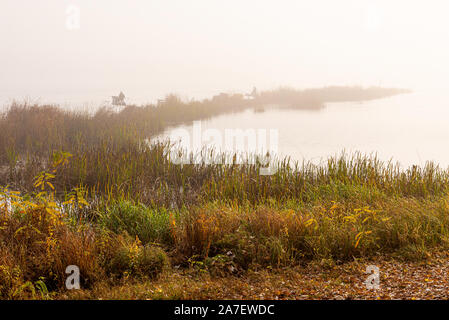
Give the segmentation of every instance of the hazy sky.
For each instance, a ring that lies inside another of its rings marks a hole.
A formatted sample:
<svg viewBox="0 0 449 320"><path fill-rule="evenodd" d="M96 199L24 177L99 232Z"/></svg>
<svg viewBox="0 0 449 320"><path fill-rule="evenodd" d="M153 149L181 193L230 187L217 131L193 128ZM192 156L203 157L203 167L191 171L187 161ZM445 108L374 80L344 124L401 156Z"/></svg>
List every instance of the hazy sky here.
<svg viewBox="0 0 449 320"><path fill-rule="evenodd" d="M104 100L121 90L135 102L153 101L167 93L174 92L186 97L204 97L223 91L251 90L253 86L263 89L286 85L300 88L330 85L380 85L414 88L447 88L449 69L449 5L448 1L380 0L338 0L283 1L185 0L0 0L0 100L26 97L71 102ZM74 12L70 6L80 9L80 29L67 29L68 18L73 23Z"/></svg>

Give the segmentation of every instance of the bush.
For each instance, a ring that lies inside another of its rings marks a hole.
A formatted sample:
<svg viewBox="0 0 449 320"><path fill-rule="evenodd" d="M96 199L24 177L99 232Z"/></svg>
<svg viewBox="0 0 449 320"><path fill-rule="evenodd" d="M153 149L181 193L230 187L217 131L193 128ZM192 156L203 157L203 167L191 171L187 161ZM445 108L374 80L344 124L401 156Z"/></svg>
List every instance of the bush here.
<svg viewBox="0 0 449 320"><path fill-rule="evenodd" d="M137 260L137 264L136 268L138 273L143 276L154 278L158 276L163 270L163 269L169 265L169 260L165 252L160 248L156 246L147 246L142 247L139 252Z"/></svg>
<svg viewBox="0 0 449 320"><path fill-rule="evenodd" d="M142 243L147 244L153 242L158 242L168 244L170 244L173 240L170 230L170 214L167 210L162 208L157 210L153 210L141 204L133 204L128 201L119 201L109 206L105 211L100 213L99 224L118 234L125 232L134 237L137 236Z"/></svg>
<svg viewBox="0 0 449 320"><path fill-rule="evenodd" d="M120 236L118 245L113 256L110 261L106 266L106 270L113 276L118 277L124 277L133 276L155 278L169 265L169 260L163 249L153 245L142 245L138 239L131 241L129 237L124 236Z"/></svg>

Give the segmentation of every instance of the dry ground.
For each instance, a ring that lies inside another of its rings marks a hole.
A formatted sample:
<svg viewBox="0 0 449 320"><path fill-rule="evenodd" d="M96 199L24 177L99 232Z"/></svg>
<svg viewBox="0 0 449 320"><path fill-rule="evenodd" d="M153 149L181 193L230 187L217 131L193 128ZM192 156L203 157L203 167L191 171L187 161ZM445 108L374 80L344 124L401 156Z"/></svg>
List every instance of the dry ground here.
<svg viewBox="0 0 449 320"><path fill-rule="evenodd" d="M363 260L357 260L339 265L330 265L326 263L311 263L306 266L274 270L248 271L239 276L213 277L207 273L190 270L166 271L157 281L125 281L114 286L106 283L101 284L89 290L82 290L62 293L54 298L61 299L239 299L376 299L449 299L449 252L440 252L434 254L426 260L415 262L403 262L383 257L371 261ZM380 271L380 288L376 290L366 288L364 282L368 276L365 272L368 265L376 265Z"/></svg>

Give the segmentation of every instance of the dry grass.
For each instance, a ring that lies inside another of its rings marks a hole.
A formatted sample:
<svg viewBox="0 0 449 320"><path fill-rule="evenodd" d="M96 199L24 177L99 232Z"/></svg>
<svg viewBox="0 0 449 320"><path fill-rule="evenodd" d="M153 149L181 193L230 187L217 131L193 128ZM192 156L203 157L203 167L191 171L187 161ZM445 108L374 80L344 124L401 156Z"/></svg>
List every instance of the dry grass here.
<svg viewBox="0 0 449 320"><path fill-rule="evenodd" d="M72 192L64 204L57 201L52 181L68 162L56 155L52 165L56 176L46 179L48 173L43 173L36 177L34 187L43 190L25 197L4 188L2 194L0 241L1 258L0 293L4 299L50 298L64 290L65 270L68 265L76 265L80 268L83 288L87 289L101 284L156 278L170 265L218 277L242 275L251 270L291 267L318 261L329 266L336 265L359 258L374 258L380 254L407 260L427 259L435 249L447 249L449 230L449 202L446 194L416 198L404 196L361 196L348 186L338 193L323 193L312 201L293 200L281 201L271 198L266 203L254 204L237 200L208 202L196 205L163 211L157 211L144 205L118 199L95 206L85 201L82 191ZM330 194L339 200L329 200ZM82 217L95 217L85 221Z"/></svg>
<svg viewBox="0 0 449 320"><path fill-rule="evenodd" d="M209 101L184 103L172 95L158 106L128 107L118 114L102 109L93 115L70 113L53 106L12 105L0 120L0 185L7 186L0 193L0 299L52 298L63 294L67 265L76 265L80 268L83 288L88 291L71 295L101 296L106 287L121 283L124 289L106 294L111 297L134 297L130 291L151 279L152 284L162 274L173 273L173 269L216 277L243 275L268 268L288 268L316 261L331 266L362 257L375 257L378 253L406 260L426 259L436 248L447 249L449 224L448 193L449 172L433 164L401 170L396 165L358 154L330 158L326 164L317 166L307 163L293 163L287 159L277 160L278 172L271 176L259 176L260 164L193 165L175 165L167 159L168 144L147 145L141 142L171 125L255 106L259 103L282 100L285 105L317 102L319 91L299 92L284 89L277 92L266 92L250 103L240 95L219 96ZM327 88L321 102L337 99L339 89ZM170 297L188 297L178 287Z"/></svg>

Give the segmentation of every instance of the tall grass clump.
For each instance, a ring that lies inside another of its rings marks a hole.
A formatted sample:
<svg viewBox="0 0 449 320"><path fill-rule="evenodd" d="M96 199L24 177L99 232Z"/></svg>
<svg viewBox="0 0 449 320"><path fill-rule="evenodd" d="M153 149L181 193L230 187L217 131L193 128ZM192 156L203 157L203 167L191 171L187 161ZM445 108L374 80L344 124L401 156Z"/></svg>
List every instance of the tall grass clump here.
<svg viewBox="0 0 449 320"><path fill-rule="evenodd" d="M389 200L375 207L366 206L360 207L347 203L331 202L309 208L285 209L282 204L242 208L216 204L210 204L189 212L182 216L181 224L177 230L177 247L188 256L193 256L205 258L218 255L232 255L235 263L244 268L257 265L266 266L281 266L302 263L312 260L330 259L339 262L347 261L357 257L373 257L379 254L410 255L413 250L429 251L433 248L447 248L449 244L449 207L446 199L420 201L405 198L398 200Z"/></svg>
<svg viewBox="0 0 449 320"><path fill-rule="evenodd" d="M149 208L141 204L133 204L128 201L114 202L108 205L105 210L100 212L98 221L100 225L118 234L125 232L133 237L138 237L143 244L147 244L153 242L169 244L173 241L171 226L176 220L175 214L163 208L158 210Z"/></svg>

